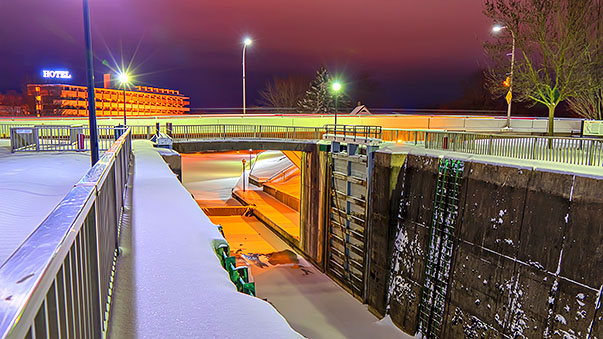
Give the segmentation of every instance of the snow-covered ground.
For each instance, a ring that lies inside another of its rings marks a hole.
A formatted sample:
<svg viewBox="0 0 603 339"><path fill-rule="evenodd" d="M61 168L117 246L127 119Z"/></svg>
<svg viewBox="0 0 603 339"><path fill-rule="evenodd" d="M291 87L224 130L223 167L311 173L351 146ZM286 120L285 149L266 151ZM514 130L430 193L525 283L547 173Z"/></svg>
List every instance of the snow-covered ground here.
<svg viewBox="0 0 603 339"><path fill-rule="evenodd" d="M0 140L0 265L6 261L10 256L29 235L46 217L81 178L90 167L90 157L89 153L68 152L10 153L10 140Z"/></svg>
<svg viewBox="0 0 603 339"><path fill-rule="evenodd" d="M132 225L123 230L120 256L118 262L114 299L110 324L110 338L296 338L301 337L270 304L257 298L237 292L214 252L214 245L224 241L216 226L208 219L148 141L133 141L135 159L132 198Z"/></svg>

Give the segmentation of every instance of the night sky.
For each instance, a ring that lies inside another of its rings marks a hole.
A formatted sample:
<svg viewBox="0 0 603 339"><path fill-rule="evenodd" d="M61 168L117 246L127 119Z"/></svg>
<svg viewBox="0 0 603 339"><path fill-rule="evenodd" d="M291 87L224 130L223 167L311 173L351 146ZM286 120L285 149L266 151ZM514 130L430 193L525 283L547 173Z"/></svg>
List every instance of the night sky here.
<svg viewBox="0 0 603 339"><path fill-rule="evenodd" d="M340 0L336 1L322 0L286 1L280 0L213 0L90 0L96 83L102 87L102 74L110 70L100 62L106 58L113 65L112 56L120 62L122 54L136 68L137 84L176 89L191 97L191 107L241 107L241 39L248 34L255 41L247 51L247 91L249 104L257 104L258 92L272 76L304 73L311 77L320 65L325 64L331 73L340 75L349 90L358 85L353 81L366 74L377 90L367 98L354 97L373 107L433 108L458 96L461 90L459 85L485 64L482 42L489 38L491 24L482 13L483 2L479 0ZM71 83L85 85L82 0L0 0L0 91L19 89L27 82L41 82L41 70L46 68L69 69L74 76Z"/></svg>

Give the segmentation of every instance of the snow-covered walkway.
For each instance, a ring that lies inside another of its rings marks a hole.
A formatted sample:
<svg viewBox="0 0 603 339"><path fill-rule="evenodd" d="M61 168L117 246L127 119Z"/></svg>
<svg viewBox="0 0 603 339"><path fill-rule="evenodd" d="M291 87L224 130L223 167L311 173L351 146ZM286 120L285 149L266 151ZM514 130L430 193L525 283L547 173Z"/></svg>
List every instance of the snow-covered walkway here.
<svg viewBox="0 0 603 339"><path fill-rule="evenodd" d="M10 140L0 140L0 266L39 225L81 178L90 167L90 153L66 152L10 153Z"/></svg>
<svg viewBox="0 0 603 339"><path fill-rule="evenodd" d="M133 146L135 158L132 195L131 224L122 229L121 242L121 254L118 261L115 290L113 300L109 337L114 338L292 338L301 337L271 305L259 299L237 292L226 271L221 267L213 249L213 243L225 241L217 229L204 214L187 191L178 181L148 141L134 141Z"/></svg>

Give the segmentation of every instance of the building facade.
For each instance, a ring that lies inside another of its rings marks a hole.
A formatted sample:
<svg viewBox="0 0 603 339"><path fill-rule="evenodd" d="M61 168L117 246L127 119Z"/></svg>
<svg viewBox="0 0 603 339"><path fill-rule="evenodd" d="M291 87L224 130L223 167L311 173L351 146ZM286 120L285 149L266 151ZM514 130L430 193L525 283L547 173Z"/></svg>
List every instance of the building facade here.
<svg viewBox="0 0 603 339"><path fill-rule="evenodd" d="M35 97L36 112L38 116L88 116L87 87L64 84L27 84L28 94ZM190 111L190 103L189 98L182 95L176 90L158 88L143 86L136 86L134 90L125 90L125 108L127 116L179 115ZM124 93L123 89L103 88L95 88L96 116L124 116Z"/></svg>

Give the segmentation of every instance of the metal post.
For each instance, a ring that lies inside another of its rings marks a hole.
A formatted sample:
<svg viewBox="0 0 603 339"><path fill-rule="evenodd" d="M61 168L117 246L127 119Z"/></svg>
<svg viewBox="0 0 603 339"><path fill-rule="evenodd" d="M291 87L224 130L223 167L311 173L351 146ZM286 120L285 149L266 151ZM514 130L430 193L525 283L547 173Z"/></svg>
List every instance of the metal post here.
<svg viewBox="0 0 603 339"><path fill-rule="evenodd" d="M126 127L127 126L126 119L126 88L124 83L123 85L123 92L124 110L124 131Z"/></svg>
<svg viewBox="0 0 603 339"><path fill-rule="evenodd" d="M337 132L337 121L338 105L338 93L336 93L335 96L335 135Z"/></svg>
<svg viewBox="0 0 603 339"><path fill-rule="evenodd" d="M509 86L509 91L512 96L513 80L514 65L515 55L515 36L512 30L508 30L511 32L512 38L512 43L511 64L511 69L509 79L510 79ZM507 129L511 129L511 125L510 120L512 101L512 97L508 102L507 117L507 123L506 127Z"/></svg>
<svg viewBox="0 0 603 339"><path fill-rule="evenodd" d="M245 184L245 168L246 160L244 159L242 159L242 164L243 168L242 177L243 190L244 192L246 191Z"/></svg>
<svg viewBox="0 0 603 339"><path fill-rule="evenodd" d="M245 75L245 53L247 44L244 44L242 54L242 77L243 97L243 115L247 114L246 113L246 95L245 90L246 92L245 80L246 76Z"/></svg>
<svg viewBox="0 0 603 339"><path fill-rule="evenodd" d="M96 119L95 100L94 83L93 62L93 58L91 42L90 18L88 0L83 0L84 31L86 52L87 79L88 101L89 120L90 138L91 160L92 167L98 161L99 157L97 124Z"/></svg>

